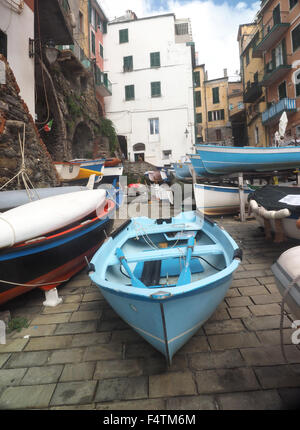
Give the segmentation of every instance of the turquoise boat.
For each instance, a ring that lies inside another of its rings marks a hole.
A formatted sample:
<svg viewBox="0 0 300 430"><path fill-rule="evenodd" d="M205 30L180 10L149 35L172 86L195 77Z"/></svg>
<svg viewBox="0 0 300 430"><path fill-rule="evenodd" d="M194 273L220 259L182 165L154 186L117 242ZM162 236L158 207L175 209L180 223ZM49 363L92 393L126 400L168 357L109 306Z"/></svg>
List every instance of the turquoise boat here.
<svg viewBox="0 0 300 430"><path fill-rule="evenodd" d="M197 154L200 158L203 166L206 171L211 174L226 174L242 172L258 172L284 170L300 167L300 146L272 147L236 147L212 145L197 145Z"/></svg>
<svg viewBox="0 0 300 430"><path fill-rule="evenodd" d="M155 348L165 356L170 366L174 355L199 329L210 317L222 301L232 281L233 275L241 260L241 252L236 243L225 230L199 212L191 211L181 213L173 218L156 220L145 217L133 218L117 229L95 254L89 265L89 274L91 279L99 288L104 297L119 316Z"/></svg>
<svg viewBox="0 0 300 430"><path fill-rule="evenodd" d="M181 162L177 163L173 163L172 165L174 169L175 176L178 180L182 180L191 179L192 177L190 170L191 162L187 162L179 163Z"/></svg>

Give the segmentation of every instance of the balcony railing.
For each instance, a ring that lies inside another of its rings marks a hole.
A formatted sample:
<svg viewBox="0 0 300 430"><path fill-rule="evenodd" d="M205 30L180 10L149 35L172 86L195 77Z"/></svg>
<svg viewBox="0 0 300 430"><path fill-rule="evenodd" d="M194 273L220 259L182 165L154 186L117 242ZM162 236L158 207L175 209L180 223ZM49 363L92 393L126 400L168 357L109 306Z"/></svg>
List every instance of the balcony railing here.
<svg viewBox="0 0 300 430"><path fill-rule="evenodd" d="M290 25L288 21L289 17L289 12L283 11L279 11L281 12L277 14L273 14L272 18L271 18L263 25L262 30L261 38L257 40L253 47L253 56L257 58L262 55L263 51L269 50L271 48L280 40Z"/></svg>
<svg viewBox="0 0 300 430"><path fill-rule="evenodd" d="M291 69L291 65L286 64L286 63L285 59L282 63L283 64L276 65L272 64L272 62L267 65L265 69L265 74L262 81L262 85L264 86L268 86L272 84L276 81L285 76L289 69Z"/></svg>
<svg viewBox="0 0 300 430"><path fill-rule="evenodd" d="M110 96L112 95L112 85L108 78L106 73L101 72L101 71L97 65L95 68L95 80L96 90L99 94L99 95L103 97Z"/></svg>
<svg viewBox="0 0 300 430"><path fill-rule="evenodd" d="M243 101L246 103L252 103L256 101L262 94L262 87L260 82L253 82L249 85L251 86L247 86L244 92L243 97Z"/></svg>
<svg viewBox="0 0 300 430"><path fill-rule="evenodd" d="M271 124L271 123L276 121L281 115L285 110L287 114L288 115L297 111L296 103L296 99L293 99L285 98L283 99L282 99L278 102L262 113L262 123L265 125Z"/></svg>

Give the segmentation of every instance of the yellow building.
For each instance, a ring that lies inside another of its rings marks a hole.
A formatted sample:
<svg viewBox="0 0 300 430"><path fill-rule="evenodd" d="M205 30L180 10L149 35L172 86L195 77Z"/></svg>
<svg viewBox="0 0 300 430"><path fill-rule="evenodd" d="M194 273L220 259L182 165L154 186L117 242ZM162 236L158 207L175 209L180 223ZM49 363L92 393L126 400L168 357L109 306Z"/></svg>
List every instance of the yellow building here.
<svg viewBox="0 0 300 430"><path fill-rule="evenodd" d="M195 67L194 72L194 90L195 102L196 126L197 142L213 143L216 142L225 144L232 143L232 130L229 121L228 96L228 78L225 70L224 77L208 81L204 63Z"/></svg>
<svg viewBox="0 0 300 430"><path fill-rule="evenodd" d="M241 67L241 72L243 88L243 98L245 105L248 142L248 146L267 146L267 140L266 131L262 121L262 112L264 112L266 108L266 101L265 90L262 84L264 73L264 62L262 58L255 55L254 49L259 29L257 23L246 24L240 25L238 33L238 37Z"/></svg>
<svg viewBox="0 0 300 430"><path fill-rule="evenodd" d="M79 8L78 27L79 25L77 40L86 58L90 58L89 51L89 20L88 13L89 15L88 1L86 0L80 0L79 3Z"/></svg>

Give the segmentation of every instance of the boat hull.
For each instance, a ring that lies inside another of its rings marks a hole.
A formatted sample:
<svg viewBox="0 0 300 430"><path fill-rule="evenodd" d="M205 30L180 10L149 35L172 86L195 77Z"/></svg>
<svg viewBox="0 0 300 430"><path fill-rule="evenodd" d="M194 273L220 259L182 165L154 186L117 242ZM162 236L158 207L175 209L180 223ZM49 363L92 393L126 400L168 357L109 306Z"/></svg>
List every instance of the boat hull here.
<svg viewBox="0 0 300 430"><path fill-rule="evenodd" d="M173 167L175 172L175 177L180 180L191 179L192 177L190 170L191 163L184 162L186 163L173 163Z"/></svg>
<svg viewBox="0 0 300 430"><path fill-rule="evenodd" d="M89 260L100 246L112 230L113 224L113 220L109 218L101 219L96 218L93 222L84 226L77 231L72 231L57 237L49 238L47 241L43 240L20 247L20 246L4 249L0 254L1 278L9 283L4 283L0 281L0 305L17 296L25 293L42 284L45 284L39 287L44 290L48 290L56 287L84 268L86 265L86 256ZM22 284L22 286L14 285L15 284Z"/></svg>
<svg viewBox="0 0 300 430"><path fill-rule="evenodd" d="M215 311L217 306L222 302L232 281L232 275L221 283L217 283L211 286L210 290L199 291L176 298L159 301L150 297L143 300L132 295L119 295L99 286L102 294L111 306L120 317L148 342L165 356L167 360L171 362L173 356L201 327L210 317ZM184 309L188 309L188 312L183 312Z"/></svg>
<svg viewBox="0 0 300 430"><path fill-rule="evenodd" d="M293 169L300 166L300 147L295 146L285 147L267 147L263 148L253 147L240 147L242 148L210 145L199 145L196 150L201 160L206 171L212 174L225 174L241 172L251 172L255 171L259 172L268 171Z"/></svg>
<svg viewBox="0 0 300 430"><path fill-rule="evenodd" d="M293 315L296 319L300 320L300 273L299 269L300 251L300 247L298 246L289 249L282 254L279 258L271 267L271 269L274 275L277 287L280 293L284 298ZM294 279L296 282L293 283Z"/></svg>
<svg viewBox="0 0 300 430"><path fill-rule="evenodd" d="M239 212L240 208L240 198L239 191L238 187L215 186L207 184L194 184L194 192L196 204L197 209L203 212L207 215L214 215L231 214ZM245 189L243 195L243 204L245 205L247 202L248 195L253 191Z"/></svg>

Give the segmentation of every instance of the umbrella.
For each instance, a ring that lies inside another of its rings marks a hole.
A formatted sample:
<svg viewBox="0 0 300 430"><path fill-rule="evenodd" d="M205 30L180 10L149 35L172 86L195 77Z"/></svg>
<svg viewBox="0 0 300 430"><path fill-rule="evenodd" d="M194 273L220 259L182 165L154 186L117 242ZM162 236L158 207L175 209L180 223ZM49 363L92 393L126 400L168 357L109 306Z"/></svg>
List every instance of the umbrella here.
<svg viewBox="0 0 300 430"><path fill-rule="evenodd" d="M286 112L284 111L280 118L279 125L279 131L280 137L284 137L288 121Z"/></svg>

